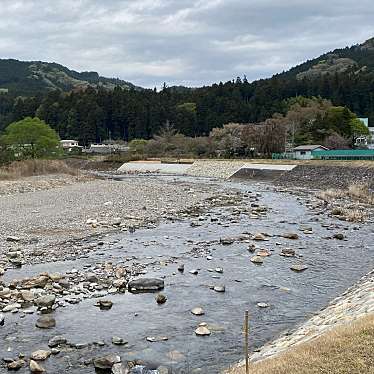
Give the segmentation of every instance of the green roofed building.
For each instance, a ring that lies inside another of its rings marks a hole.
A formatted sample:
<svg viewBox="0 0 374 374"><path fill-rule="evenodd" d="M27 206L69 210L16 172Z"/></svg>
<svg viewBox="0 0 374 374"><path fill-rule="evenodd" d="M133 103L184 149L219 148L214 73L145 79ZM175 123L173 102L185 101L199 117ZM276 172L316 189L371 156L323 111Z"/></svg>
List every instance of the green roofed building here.
<svg viewBox="0 0 374 374"><path fill-rule="evenodd" d="M312 151L312 155L313 159L330 160L374 160L374 149L362 149L358 150L318 150Z"/></svg>

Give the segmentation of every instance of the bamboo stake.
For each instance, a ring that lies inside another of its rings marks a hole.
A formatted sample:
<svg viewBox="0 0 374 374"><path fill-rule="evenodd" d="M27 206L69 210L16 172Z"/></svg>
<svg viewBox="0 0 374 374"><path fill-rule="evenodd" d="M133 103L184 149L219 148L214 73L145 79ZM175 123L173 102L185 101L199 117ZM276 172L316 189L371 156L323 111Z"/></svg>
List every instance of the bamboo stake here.
<svg viewBox="0 0 374 374"><path fill-rule="evenodd" d="M245 324L244 328L245 332L245 356L246 370L246 374L249 374L249 327L248 329L249 321L249 312L247 311L245 311Z"/></svg>

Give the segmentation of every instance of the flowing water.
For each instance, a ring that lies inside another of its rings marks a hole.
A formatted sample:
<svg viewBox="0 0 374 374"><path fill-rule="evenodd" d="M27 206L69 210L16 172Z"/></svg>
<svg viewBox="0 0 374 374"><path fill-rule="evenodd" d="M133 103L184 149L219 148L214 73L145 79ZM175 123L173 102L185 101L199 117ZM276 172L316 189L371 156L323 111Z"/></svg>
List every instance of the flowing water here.
<svg viewBox="0 0 374 374"><path fill-rule="evenodd" d="M336 221L307 209L296 196L274 191L263 184L221 183L222 190L234 187L242 191L261 192L260 203L271 207L265 218L255 220L246 215L232 216L232 207L213 208L202 216L199 227L191 227L191 219L161 224L155 228L138 230L131 234L117 234L109 237L115 244L106 246L82 259L29 266L6 272L7 279L18 278L43 272L61 272L105 261L116 263L127 260L147 264L147 277L164 277L165 283L164 293L169 298L164 305L156 305L154 293L135 294L127 293L108 296L114 304L111 310L103 311L94 307L95 300L91 299L54 311L57 327L51 330L40 330L34 327L37 315L28 315L21 320L17 315L7 314L6 325L0 328L0 357L11 357L21 352L28 354L35 350L46 348L48 340L54 335L63 335L75 343L107 342L105 347L91 346L78 350L74 349L49 358L43 365L49 373L94 373L93 367L84 363L93 357L111 353L119 353L123 360L141 359L147 362L166 365L175 373L218 373L227 366L243 358L242 350L244 310L250 311L250 348L254 350L284 331L294 328L323 307L373 268L373 245L374 229L372 225L357 225ZM263 248L274 250L272 256L265 258L263 265L257 266L249 261L252 254L247 251L248 243L238 241L230 245L221 245L218 240L223 237L234 237L246 233L264 232L273 235L268 241L257 243ZM309 268L302 273L291 272L290 266L296 260L279 256L280 249L290 246L303 256L303 261ZM197 337L194 332L200 322L206 322L213 333L207 337ZM111 344L111 336L119 336L130 342L126 346L118 347ZM301 239L293 241L276 236L286 232L297 232ZM328 240L323 238L342 231L348 240ZM167 336L169 340L151 343L146 340L146 336ZM191 309L198 306L205 310L205 315L197 317L190 313ZM209 286L225 284L226 293L214 292ZM313 234L305 234L297 229L303 225L313 228ZM339 225L335 230L329 230L321 225L328 223ZM271 306L263 310L256 305L261 301ZM183 274L176 270L180 262L186 266ZM223 267L223 274L207 270ZM190 269L199 269L198 275L189 274ZM29 370L21 369L20 374Z"/></svg>

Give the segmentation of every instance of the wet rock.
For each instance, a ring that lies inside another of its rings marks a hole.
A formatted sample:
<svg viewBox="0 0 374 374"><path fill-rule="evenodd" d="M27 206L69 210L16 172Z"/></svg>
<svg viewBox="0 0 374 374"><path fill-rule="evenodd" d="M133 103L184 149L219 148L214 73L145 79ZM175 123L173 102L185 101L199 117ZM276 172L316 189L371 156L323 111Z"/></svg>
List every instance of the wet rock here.
<svg viewBox="0 0 374 374"><path fill-rule="evenodd" d="M0 326L4 326L5 322L5 317L1 312L0 314Z"/></svg>
<svg viewBox="0 0 374 374"><path fill-rule="evenodd" d="M299 237L297 233L286 233L282 234L282 237L288 239L296 240L300 238Z"/></svg>
<svg viewBox="0 0 374 374"><path fill-rule="evenodd" d="M183 273L185 269L185 265L183 264L179 264L178 268L176 269L180 272Z"/></svg>
<svg viewBox="0 0 374 374"><path fill-rule="evenodd" d="M167 298L163 293L162 295L161 293L157 295L155 299L157 300L155 301L159 304L162 304L166 303L167 299Z"/></svg>
<svg viewBox="0 0 374 374"><path fill-rule="evenodd" d="M31 359L32 359L36 361L43 361L47 359L51 354L51 351L43 350L36 350L38 351L34 351L31 355Z"/></svg>
<svg viewBox="0 0 374 374"><path fill-rule="evenodd" d="M270 251L263 249L265 250L259 250L257 254L257 256L263 257L267 257L272 255L271 254Z"/></svg>
<svg viewBox="0 0 374 374"><path fill-rule="evenodd" d="M196 307L192 309L191 312L193 314L197 316L200 316L205 314L204 310L202 310L204 309L200 307Z"/></svg>
<svg viewBox="0 0 374 374"><path fill-rule="evenodd" d="M344 240L345 237L344 234L340 233L335 233L333 237L338 240Z"/></svg>
<svg viewBox="0 0 374 374"><path fill-rule="evenodd" d="M220 244L225 245L230 245L234 243L235 241L235 239L233 238L220 238Z"/></svg>
<svg viewBox="0 0 374 374"><path fill-rule="evenodd" d="M35 361L34 360L30 360L30 365L29 363L30 371L33 373L41 373L45 372L45 369L39 364Z"/></svg>
<svg viewBox="0 0 374 374"><path fill-rule="evenodd" d="M223 285L216 285L218 286L214 286L213 290L220 293L224 293L225 291L225 286Z"/></svg>
<svg viewBox="0 0 374 374"><path fill-rule="evenodd" d="M2 311L5 312L12 312L19 309L20 307L21 309L21 304L17 303L11 303L13 304L8 304L8 305L4 307Z"/></svg>
<svg viewBox="0 0 374 374"><path fill-rule="evenodd" d="M108 310L112 308L113 304L113 302L111 300L103 299L102 300L98 300L95 306L97 306L102 310Z"/></svg>
<svg viewBox="0 0 374 374"><path fill-rule="evenodd" d="M296 254L295 250L294 250L290 248L284 248L283 250L282 248L280 255L286 257L294 257Z"/></svg>
<svg viewBox="0 0 374 374"><path fill-rule="evenodd" d="M22 267L23 263L23 260L21 258L17 257L15 258L10 258L8 261L13 265L16 267Z"/></svg>
<svg viewBox="0 0 374 374"><path fill-rule="evenodd" d="M257 248L255 244L250 244L247 249L250 253L254 253L255 252Z"/></svg>
<svg viewBox="0 0 374 374"><path fill-rule="evenodd" d="M206 325L207 324L202 324L195 330L195 334L198 336L208 336L212 333L211 332Z"/></svg>
<svg viewBox="0 0 374 374"><path fill-rule="evenodd" d="M51 294L49 295L45 295L40 297L35 300L35 304L40 308L44 308L42 307L48 308L52 308L53 304L55 303L56 297L56 296Z"/></svg>
<svg viewBox="0 0 374 374"><path fill-rule="evenodd" d="M132 292L153 292L161 290L164 288L164 282L162 279L152 278L139 278L141 279L136 279L129 282L128 287L129 291Z"/></svg>
<svg viewBox="0 0 374 374"><path fill-rule="evenodd" d="M31 302L35 299L35 294L32 292L28 290L21 290L21 296L24 301Z"/></svg>
<svg viewBox="0 0 374 374"><path fill-rule="evenodd" d="M11 242L19 242L21 239L19 237L13 236L8 236L6 239L6 241Z"/></svg>
<svg viewBox="0 0 374 374"><path fill-rule="evenodd" d="M252 240L259 241L264 241L268 240L264 234L260 233L256 233L252 238Z"/></svg>
<svg viewBox="0 0 374 374"><path fill-rule="evenodd" d="M67 339L63 336L60 335L52 337L49 341L48 344L48 345L50 348L54 348L60 345L66 344L67 343Z"/></svg>
<svg viewBox="0 0 374 374"><path fill-rule="evenodd" d="M113 365L111 369L112 374L127 374L129 373L129 369L127 365L125 365L122 363L117 363Z"/></svg>
<svg viewBox="0 0 374 374"><path fill-rule="evenodd" d="M15 371L20 369L25 365L25 361L22 359L18 359L20 360L15 360L7 364L8 371L9 370L13 370Z"/></svg>
<svg viewBox="0 0 374 374"><path fill-rule="evenodd" d="M168 339L168 337L166 336L148 336L150 337L146 337L146 340L150 342L156 342L167 341Z"/></svg>
<svg viewBox="0 0 374 374"><path fill-rule="evenodd" d="M262 257L258 256L255 256L251 257L250 261L255 264L259 264L257 265L263 264L264 261Z"/></svg>
<svg viewBox="0 0 374 374"><path fill-rule="evenodd" d="M5 273L5 269L1 267L0 268L0 276L4 275Z"/></svg>
<svg viewBox="0 0 374 374"><path fill-rule="evenodd" d="M308 270L308 266L307 266L303 264L295 264L291 266L290 269L296 272L302 272L306 270L307 268Z"/></svg>
<svg viewBox="0 0 374 374"><path fill-rule="evenodd" d="M105 355L107 356L98 357L94 358L93 363L94 367L97 369L104 369L102 370L108 369L112 369L112 367L116 364L121 363L121 359L120 356L116 355Z"/></svg>
<svg viewBox="0 0 374 374"><path fill-rule="evenodd" d="M127 341L126 341L122 338L117 336L113 336L111 342L112 340L112 344L117 345L124 345L128 343Z"/></svg>
<svg viewBox="0 0 374 374"><path fill-rule="evenodd" d="M56 326L56 321L52 316L48 315L43 315L37 319L36 323L36 327L44 329L48 329L52 328Z"/></svg>

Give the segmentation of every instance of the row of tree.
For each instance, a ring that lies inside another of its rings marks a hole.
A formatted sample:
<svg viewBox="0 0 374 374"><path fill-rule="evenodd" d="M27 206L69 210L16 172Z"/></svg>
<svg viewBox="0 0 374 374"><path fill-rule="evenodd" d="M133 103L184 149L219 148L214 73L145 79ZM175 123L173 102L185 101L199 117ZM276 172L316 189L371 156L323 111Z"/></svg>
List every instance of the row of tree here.
<svg viewBox="0 0 374 374"><path fill-rule="evenodd" d="M288 99L302 96L308 97L317 96L330 99L334 105L348 108L359 116L374 118L374 74L370 72L357 74L342 74L326 75L313 79L297 79L295 74L287 73L269 79L249 83L245 78L196 89L165 87L159 92L155 90L129 90L118 88L112 91L88 89L81 92L70 93L54 92L34 97L15 97L10 94L0 95L0 130L12 123L28 116L41 118L56 130L61 138L75 138L83 144L102 141L106 139L121 139L127 141L138 138L150 139L158 132L168 119L180 133L191 137L208 135L213 128L221 127L228 123L260 123L278 113L284 116L289 108ZM313 128L305 134L295 134L295 144L307 141L318 135L313 133Z"/></svg>
<svg viewBox="0 0 374 374"><path fill-rule="evenodd" d="M170 121L166 121L157 134L153 135L152 139L134 139L129 143L132 155L150 156L237 157L248 157L269 156L273 153L283 152L296 143L324 144L331 148L344 148L354 145L357 137L369 134L367 127L346 107L334 107L330 101L319 98L309 98L300 97L288 100L285 104L288 109L284 115L277 113L270 118L260 123L249 123L245 124L233 123L226 124L222 127L213 128L207 136L192 137L184 135L173 126ZM8 125L0 139L0 147L3 157L16 159L58 156L60 152L59 138L55 130L38 118L28 117Z"/></svg>

